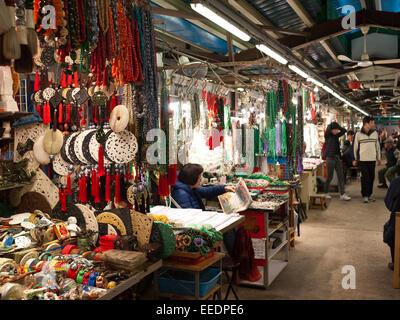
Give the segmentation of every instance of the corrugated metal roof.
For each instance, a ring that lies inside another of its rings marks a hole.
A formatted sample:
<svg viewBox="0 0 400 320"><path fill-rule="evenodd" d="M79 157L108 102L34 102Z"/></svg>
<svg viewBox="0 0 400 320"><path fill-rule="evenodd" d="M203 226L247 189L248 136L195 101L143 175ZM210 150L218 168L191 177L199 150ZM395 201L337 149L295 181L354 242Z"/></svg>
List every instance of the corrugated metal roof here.
<svg viewBox="0 0 400 320"><path fill-rule="evenodd" d="M301 19L289 5L286 0L247 0L247 2L251 4L272 23L277 27L289 29L294 30L303 30L307 27Z"/></svg>
<svg viewBox="0 0 400 320"><path fill-rule="evenodd" d="M309 47L307 56L311 58L311 59L322 67L325 68L333 68L337 67L336 63L334 61L327 51L322 46L319 42L314 44Z"/></svg>
<svg viewBox="0 0 400 320"><path fill-rule="evenodd" d="M303 30L308 28L302 20L285 0L246 0L261 13L273 24L278 27L293 30ZM307 55L316 65L319 65L324 68L332 68L337 67L335 63L323 47L318 43L312 45L308 48ZM305 0L304 3L311 16L318 15L321 10L318 1L312 0Z"/></svg>
<svg viewBox="0 0 400 320"><path fill-rule="evenodd" d="M305 9L306 9L308 14L312 17L314 21L318 21L321 16L323 10L319 2L320 1L312 0L301 0L301 3Z"/></svg>

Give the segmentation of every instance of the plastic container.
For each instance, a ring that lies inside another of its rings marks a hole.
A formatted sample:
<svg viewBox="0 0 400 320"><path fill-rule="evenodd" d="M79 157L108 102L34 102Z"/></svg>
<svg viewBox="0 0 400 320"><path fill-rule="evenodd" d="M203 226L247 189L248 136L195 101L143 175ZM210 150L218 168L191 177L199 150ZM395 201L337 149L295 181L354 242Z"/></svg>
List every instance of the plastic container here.
<svg viewBox="0 0 400 320"><path fill-rule="evenodd" d="M161 274L158 279L159 290L163 292L176 293L174 294L184 295L195 296L195 274L192 272L180 271L172 270L168 270ZM218 269L214 268L208 268L201 272L200 271L200 275L199 296L202 297L211 291L217 284L222 272Z"/></svg>

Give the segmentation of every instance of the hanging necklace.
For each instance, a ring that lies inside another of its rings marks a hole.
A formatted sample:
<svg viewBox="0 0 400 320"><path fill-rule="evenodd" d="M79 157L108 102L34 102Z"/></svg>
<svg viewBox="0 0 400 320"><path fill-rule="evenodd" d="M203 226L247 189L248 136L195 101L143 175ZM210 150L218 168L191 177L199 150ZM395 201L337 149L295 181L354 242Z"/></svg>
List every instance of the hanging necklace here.
<svg viewBox="0 0 400 320"><path fill-rule="evenodd" d="M85 12L84 5L85 7L84 1L77 1L77 7L78 19L80 26L79 38L80 42L84 42L86 39L86 21Z"/></svg>

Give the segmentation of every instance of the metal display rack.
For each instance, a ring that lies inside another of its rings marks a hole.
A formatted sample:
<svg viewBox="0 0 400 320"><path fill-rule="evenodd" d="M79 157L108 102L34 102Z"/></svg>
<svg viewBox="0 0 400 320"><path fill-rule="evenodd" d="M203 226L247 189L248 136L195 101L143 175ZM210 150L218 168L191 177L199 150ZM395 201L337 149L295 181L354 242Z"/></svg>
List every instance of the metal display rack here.
<svg viewBox="0 0 400 320"><path fill-rule="evenodd" d="M273 210L269 210L249 209L241 213L246 217L245 221L245 225L247 229L251 228L251 225L255 225L247 218L251 216L259 215L259 219L263 221L265 229L265 237L259 237L250 231L253 241L264 242L263 246L259 245L255 250L256 256L256 260L264 261L264 266L257 266L262 275L261 279L255 282L251 282L246 280L240 280L239 284L242 285L263 288L269 287L272 283L288 264L289 258L289 204L286 200L281 206ZM283 220L282 225L275 229L271 228L269 223L271 215L279 214ZM270 237L278 232L278 229L282 231L281 243L276 248L272 249L270 239ZM284 259L277 259L277 254L283 252L284 254ZM261 256L264 259L260 259Z"/></svg>

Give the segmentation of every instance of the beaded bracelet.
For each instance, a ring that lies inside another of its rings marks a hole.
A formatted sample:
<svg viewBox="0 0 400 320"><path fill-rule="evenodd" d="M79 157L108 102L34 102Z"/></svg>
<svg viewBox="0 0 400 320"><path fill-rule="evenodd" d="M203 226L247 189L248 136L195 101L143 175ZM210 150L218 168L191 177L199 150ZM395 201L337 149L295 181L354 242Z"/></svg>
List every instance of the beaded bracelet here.
<svg viewBox="0 0 400 320"><path fill-rule="evenodd" d="M81 271L80 269L76 278L76 282L79 284L82 284L84 275L84 274L89 271L86 269L81 269Z"/></svg>
<svg viewBox="0 0 400 320"><path fill-rule="evenodd" d="M189 235L185 235L182 240L183 246L188 247L191 245L192 241L191 237Z"/></svg>
<svg viewBox="0 0 400 320"><path fill-rule="evenodd" d="M79 271L79 269L73 270L72 268L68 268L67 274L67 278L69 278L75 280Z"/></svg>
<svg viewBox="0 0 400 320"><path fill-rule="evenodd" d="M91 274L89 278L88 285L94 287L96 286L96 278L100 275L98 274L100 273L96 272L92 274Z"/></svg>
<svg viewBox="0 0 400 320"><path fill-rule="evenodd" d="M88 285L89 278L94 271L92 270L87 272L86 272L83 277L82 284L87 285Z"/></svg>

